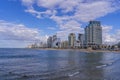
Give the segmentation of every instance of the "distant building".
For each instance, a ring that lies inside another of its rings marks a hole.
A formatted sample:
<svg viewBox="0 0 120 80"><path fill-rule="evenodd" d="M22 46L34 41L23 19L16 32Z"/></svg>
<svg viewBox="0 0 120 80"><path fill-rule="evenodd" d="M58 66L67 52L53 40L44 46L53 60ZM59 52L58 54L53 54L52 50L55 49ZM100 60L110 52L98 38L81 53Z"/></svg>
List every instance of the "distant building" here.
<svg viewBox="0 0 120 80"><path fill-rule="evenodd" d="M101 45L102 43L102 29L100 21L90 21L89 24L85 29L85 41L86 45Z"/></svg>
<svg viewBox="0 0 120 80"><path fill-rule="evenodd" d="M120 42L117 44L118 48L120 48Z"/></svg>
<svg viewBox="0 0 120 80"><path fill-rule="evenodd" d="M53 35L52 40L52 47L55 48L60 48L61 46L61 42L60 38L57 37L57 35Z"/></svg>
<svg viewBox="0 0 120 80"><path fill-rule="evenodd" d="M74 48L75 46L76 37L74 33L70 33L68 37L68 44L70 48Z"/></svg>
<svg viewBox="0 0 120 80"><path fill-rule="evenodd" d="M52 48L52 41L53 43L51 35L47 40L47 46L48 48Z"/></svg>
<svg viewBox="0 0 120 80"><path fill-rule="evenodd" d="M81 42L78 40L77 39L74 43L74 47L76 48L80 48L81 46Z"/></svg>
<svg viewBox="0 0 120 80"><path fill-rule="evenodd" d="M52 38L53 42L57 39L57 35L53 35L53 36Z"/></svg>
<svg viewBox="0 0 120 80"><path fill-rule="evenodd" d="M32 47L34 48L38 48L38 45L36 41L33 45L32 43Z"/></svg>
<svg viewBox="0 0 120 80"><path fill-rule="evenodd" d="M78 36L78 42L80 43L80 47L83 47L85 43L85 38L84 34L79 33Z"/></svg>
<svg viewBox="0 0 120 80"><path fill-rule="evenodd" d="M32 45L28 45L27 48L32 48Z"/></svg>
<svg viewBox="0 0 120 80"><path fill-rule="evenodd" d="M61 44L61 48L68 48L68 41L62 41Z"/></svg>

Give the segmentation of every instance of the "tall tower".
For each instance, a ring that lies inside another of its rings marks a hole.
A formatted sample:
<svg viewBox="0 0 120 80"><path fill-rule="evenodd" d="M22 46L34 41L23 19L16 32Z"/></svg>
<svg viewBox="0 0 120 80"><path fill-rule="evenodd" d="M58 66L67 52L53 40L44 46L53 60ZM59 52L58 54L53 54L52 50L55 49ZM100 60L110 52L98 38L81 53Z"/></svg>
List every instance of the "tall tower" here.
<svg viewBox="0 0 120 80"><path fill-rule="evenodd" d="M70 33L68 37L68 44L70 48L73 48L75 45L76 37L74 33Z"/></svg>
<svg viewBox="0 0 120 80"><path fill-rule="evenodd" d="M84 39L85 41L84 36L84 34L79 33L78 36L78 42L79 40L81 44L84 44Z"/></svg>
<svg viewBox="0 0 120 80"><path fill-rule="evenodd" d="M101 45L102 43L102 29L100 21L90 21L88 26L86 26L85 31L85 43L88 45Z"/></svg>
<svg viewBox="0 0 120 80"><path fill-rule="evenodd" d="M48 48L52 48L52 41L53 43L51 35L47 40L47 46Z"/></svg>

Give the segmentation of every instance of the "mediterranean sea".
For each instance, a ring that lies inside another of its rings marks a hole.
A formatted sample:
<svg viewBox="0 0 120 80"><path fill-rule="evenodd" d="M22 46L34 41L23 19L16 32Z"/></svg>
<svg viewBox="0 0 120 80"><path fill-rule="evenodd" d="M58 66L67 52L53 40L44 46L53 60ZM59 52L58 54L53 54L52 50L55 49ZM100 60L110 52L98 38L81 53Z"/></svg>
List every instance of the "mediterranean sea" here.
<svg viewBox="0 0 120 80"><path fill-rule="evenodd" d="M0 51L0 80L120 80L120 53L118 52L82 52L78 50L48 50L30 49L18 49L12 48L14 49L5 48L1 48Z"/></svg>

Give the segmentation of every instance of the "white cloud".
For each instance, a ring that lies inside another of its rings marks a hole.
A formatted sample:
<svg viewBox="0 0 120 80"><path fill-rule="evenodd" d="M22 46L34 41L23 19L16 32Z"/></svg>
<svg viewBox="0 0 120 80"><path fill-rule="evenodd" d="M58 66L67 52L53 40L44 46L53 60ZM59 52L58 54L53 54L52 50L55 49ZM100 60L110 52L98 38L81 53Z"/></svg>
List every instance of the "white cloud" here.
<svg viewBox="0 0 120 80"><path fill-rule="evenodd" d="M57 17L62 17L67 16L69 17L67 18L70 19L71 19L71 18L69 18L70 17L72 17L72 19L74 19L78 20L79 21L84 21L82 22L86 21L93 20L100 17L104 16L115 11L116 10L120 9L120 5L118 5L120 2L120 1L117 1L117 2L113 0L53 0L55 1L47 0L22 0L22 3L27 6L28 9L31 9L31 5L32 7L33 8L37 18L38 14L40 16L45 15L43 14L52 16L54 15L55 16L57 15ZM46 10L44 11L35 11L34 7L32 6L33 4L38 5L40 7L46 8ZM72 13L71 12L72 15L73 16L69 16L68 15L68 13L70 13L71 11ZM31 13L31 11L29 10L27 11ZM59 16L56 14L61 14L60 16ZM40 14L41 12L42 14Z"/></svg>
<svg viewBox="0 0 120 80"><path fill-rule="evenodd" d="M71 20L71 17L69 16L57 16L53 15L49 18L51 19L55 21L57 21L55 22L59 25L63 24L69 20Z"/></svg>
<svg viewBox="0 0 120 80"><path fill-rule="evenodd" d="M114 44L119 42L120 40L120 38L118 37L120 34L120 30L113 30L113 27L112 26L104 25L102 26L103 30L103 43L106 44ZM114 33L115 31L115 35Z"/></svg>
<svg viewBox="0 0 120 80"><path fill-rule="evenodd" d="M120 9L120 5L118 5L120 2L120 1L117 1L117 2L113 0L52 0L54 1L48 0L22 0L22 3L27 6L27 8L26 12L28 12L35 15L38 18L42 18L46 17L52 19L58 23L64 22L66 20L77 20L79 23L80 21L84 22L96 19L97 18L104 16L117 10ZM33 4L38 5L38 7L46 8L45 9L44 11L39 11L41 10L37 11L35 8L34 10ZM61 14L60 16L58 15ZM72 15L69 15L70 14Z"/></svg>
<svg viewBox="0 0 120 80"><path fill-rule="evenodd" d="M54 8L63 2L65 0L37 0L37 3L40 8L41 6L47 8L53 9Z"/></svg>
<svg viewBox="0 0 120 80"><path fill-rule="evenodd" d="M62 4L60 4L59 8L61 8L63 13L72 12L74 12L75 8L80 4L78 3L82 1L80 0L65 0L67 1L64 0Z"/></svg>
<svg viewBox="0 0 120 80"><path fill-rule="evenodd" d="M115 37L117 42L120 42L120 36L119 38L120 34L120 29L119 29L115 31L117 32L116 33Z"/></svg>
<svg viewBox="0 0 120 80"><path fill-rule="evenodd" d="M22 0L23 5L28 6L26 7L30 7L34 4L35 0Z"/></svg>
<svg viewBox="0 0 120 80"><path fill-rule="evenodd" d="M31 8L25 10L25 12L26 12L30 13L38 18L42 18L41 15L42 12L41 12L34 10L31 6Z"/></svg>
<svg viewBox="0 0 120 80"><path fill-rule="evenodd" d="M39 18L49 17L57 13L56 12L55 10L49 10L43 11L39 12L41 11L37 11L32 7L27 9L26 8L25 12L31 13L31 14L35 16L35 17L41 19Z"/></svg>
<svg viewBox="0 0 120 80"><path fill-rule="evenodd" d="M81 21L88 21L93 20L100 17L107 15L107 14L115 11L116 9L110 5L113 3L106 1L96 1L98 2L86 3L80 3L79 8L78 6L78 10L77 8L76 11L74 18Z"/></svg>
<svg viewBox="0 0 120 80"><path fill-rule="evenodd" d="M67 21L66 23L60 25L60 29L63 30L70 30L75 31L73 30L77 31L75 30L80 30L81 26L78 22L74 20L69 20L71 21Z"/></svg>
<svg viewBox="0 0 120 80"><path fill-rule="evenodd" d="M81 27L80 23L78 23L78 22L74 20L69 20L71 21L67 21L66 23L60 25L60 31L57 32L57 34L60 38L64 40L68 38L66 37L70 34L68 33L83 33L84 32L84 28Z"/></svg>
<svg viewBox="0 0 120 80"><path fill-rule="evenodd" d="M40 40L44 38L42 37L41 39L40 33L41 31L37 29L33 28L29 28L22 24L17 24L8 22L1 20L0 21L0 38L1 36L0 40L9 40L24 41L36 41L36 40L40 41Z"/></svg>
<svg viewBox="0 0 120 80"><path fill-rule="evenodd" d="M106 32L104 33L109 32L114 28L112 26L104 25L102 25L103 32Z"/></svg>

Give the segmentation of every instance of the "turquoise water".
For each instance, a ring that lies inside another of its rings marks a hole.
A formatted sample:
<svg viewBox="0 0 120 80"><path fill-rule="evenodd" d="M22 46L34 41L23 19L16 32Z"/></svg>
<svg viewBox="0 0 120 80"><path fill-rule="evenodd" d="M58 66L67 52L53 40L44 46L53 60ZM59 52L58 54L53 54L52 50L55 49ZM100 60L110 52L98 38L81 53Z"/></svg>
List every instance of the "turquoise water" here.
<svg viewBox="0 0 120 80"><path fill-rule="evenodd" d="M0 80L119 80L120 78L120 54L118 53L88 53L72 50L45 50L27 49L0 49Z"/></svg>

